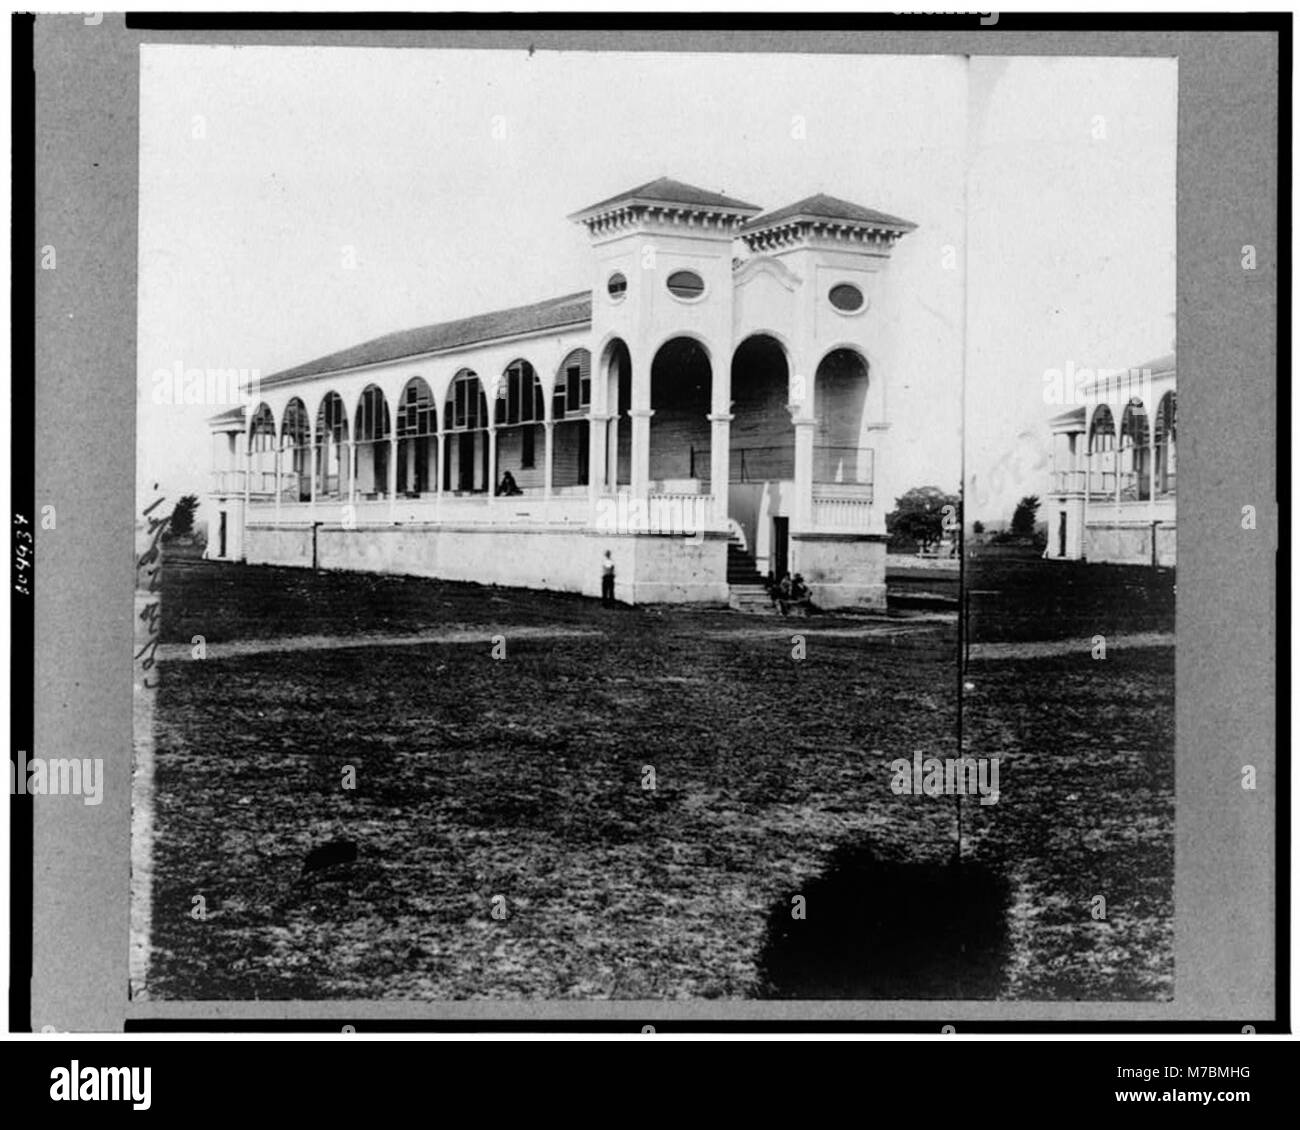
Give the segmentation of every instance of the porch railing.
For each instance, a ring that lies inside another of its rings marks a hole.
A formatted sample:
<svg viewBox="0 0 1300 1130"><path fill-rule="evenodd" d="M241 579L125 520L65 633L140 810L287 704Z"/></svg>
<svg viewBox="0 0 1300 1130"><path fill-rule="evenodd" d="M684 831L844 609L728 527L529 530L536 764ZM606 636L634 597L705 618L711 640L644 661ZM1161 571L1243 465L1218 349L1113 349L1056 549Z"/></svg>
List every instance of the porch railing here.
<svg viewBox="0 0 1300 1130"><path fill-rule="evenodd" d="M874 489L872 484L814 484L812 491L812 516L814 529L853 532L865 532L870 528L873 514Z"/></svg>

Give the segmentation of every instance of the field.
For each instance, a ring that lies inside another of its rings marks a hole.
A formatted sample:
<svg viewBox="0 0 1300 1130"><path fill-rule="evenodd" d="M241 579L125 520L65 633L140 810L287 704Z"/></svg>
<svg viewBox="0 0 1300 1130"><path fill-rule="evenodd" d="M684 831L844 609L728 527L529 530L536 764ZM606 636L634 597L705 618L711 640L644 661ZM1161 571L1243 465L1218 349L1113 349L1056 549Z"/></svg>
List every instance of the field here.
<svg viewBox="0 0 1300 1130"><path fill-rule="evenodd" d="M956 615L928 613L779 620L710 609L605 608L579 597L439 582L169 560L163 571L164 652L155 728L151 963L141 994L156 999L629 999L952 996L1045 999L1168 998L1172 992L1172 646L1118 647L1100 664L1081 648L1025 658L1003 653L973 660L959 711ZM1000 802L894 794L894 759L956 754L959 726L968 753L1002 758ZM356 844L356 860L303 872L309 851L337 839ZM1090 913L1099 894L1108 902L1104 920ZM963 849L954 863L959 814Z"/></svg>

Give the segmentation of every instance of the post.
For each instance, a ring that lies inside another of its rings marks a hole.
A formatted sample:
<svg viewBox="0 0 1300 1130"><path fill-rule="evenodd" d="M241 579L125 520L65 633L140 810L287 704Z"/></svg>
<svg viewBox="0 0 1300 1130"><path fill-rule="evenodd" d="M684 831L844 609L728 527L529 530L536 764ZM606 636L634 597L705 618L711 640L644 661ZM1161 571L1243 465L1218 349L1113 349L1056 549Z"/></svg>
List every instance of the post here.
<svg viewBox="0 0 1300 1130"><path fill-rule="evenodd" d="M592 411L589 415L589 494L593 509L608 481L607 446L606 442L608 422L612 418L607 414Z"/></svg>
<svg viewBox="0 0 1300 1130"><path fill-rule="evenodd" d="M309 519L314 527L316 508L318 461L316 429L315 421L312 420L309 427L309 456L308 460L309 480Z"/></svg>
<svg viewBox="0 0 1300 1130"><path fill-rule="evenodd" d="M717 526L725 525L729 507L729 472L730 425L735 415L729 411L709 413L708 418L712 424L710 458L710 488L713 496L712 519Z"/></svg>
<svg viewBox="0 0 1300 1130"><path fill-rule="evenodd" d="M442 502L444 493L446 476L444 470L446 463L446 433L445 428L440 428L437 433L437 452L436 459L437 469L435 503L435 522L440 522L443 506Z"/></svg>
<svg viewBox="0 0 1300 1130"><path fill-rule="evenodd" d="M398 442L395 428L391 433L389 439L389 457L387 467L387 491L389 502L389 523L394 525L396 518L396 493Z"/></svg>
<svg viewBox="0 0 1300 1130"><path fill-rule="evenodd" d="M246 537L249 509L251 498L251 445L254 425L250 421L248 433L244 436L245 442L243 446L244 500L242 511L240 535L240 559L247 561Z"/></svg>
<svg viewBox="0 0 1300 1130"><path fill-rule="evenodd" d="M544 478L543 489L544 515L549 521L550 515L550 504L553 491L553 437L555 425L554 420L547 419L543 421L544 435Z"/></svg>
<svg viewBox="0 0 1300 1130"><path fill-rule="evenodd" d="M795 480L792 531L807 532L813 528L813 494L812 490L814 433L816 421L812 415L801 415L802 405L794 405L791 409L795 431Z"/></svg>
<svg viewBox="0 0 1300 1130"><path fill-rule="evenodd" d="M632 497L642 499L647 498L649 487L649 461L650 423L655 411L651 408L632 408L629 413L631 420L631 450L630 485Z"/></svg>

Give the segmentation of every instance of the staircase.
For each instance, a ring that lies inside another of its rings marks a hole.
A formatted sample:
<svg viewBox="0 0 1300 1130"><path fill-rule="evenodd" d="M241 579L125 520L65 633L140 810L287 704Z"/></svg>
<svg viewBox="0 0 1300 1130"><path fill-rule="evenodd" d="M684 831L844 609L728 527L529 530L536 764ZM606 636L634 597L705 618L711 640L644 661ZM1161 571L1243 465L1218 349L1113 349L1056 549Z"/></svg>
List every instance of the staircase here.
<svg viewBox="0 0 1300 1130"><path fill-rule="evenodd" d="M727 580L729 588L729 606L735 610L751 614L777 615L766 588L765 579L758 571L754 557L747 551L741 538L733 530L727 546Z"/></svg>

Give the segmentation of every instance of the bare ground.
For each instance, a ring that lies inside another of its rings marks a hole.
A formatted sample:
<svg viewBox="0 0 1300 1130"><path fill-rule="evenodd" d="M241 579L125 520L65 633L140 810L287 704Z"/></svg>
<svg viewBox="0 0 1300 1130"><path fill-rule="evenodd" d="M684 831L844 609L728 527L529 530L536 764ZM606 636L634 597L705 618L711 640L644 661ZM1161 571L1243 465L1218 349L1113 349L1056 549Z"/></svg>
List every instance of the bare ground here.
<svg viewBox="0 0 1300 1130"><path fill-rule="evenodd" d="M1084 652L973 663L961 721L968 753L1005 758L998 805L962 801L963 870L951 870L958 816L954 799L894 795L890 763L915 751L952 757L958 728L955 620L944 617L763 619L707 610L604 609L582 598L416 580L201 564L164 570L165 658L156 715L152 957L145 992L156 999L702 998L820 995L1113 999L1167 997L1172 989L1172 648L1150 645L1096 663ZM358 844L357 861L300 876L307 851L336 837ZM237 646L191 660L192 635ZM791 898L806 897L808 931L791 933ZM844 976L821 986L809 974L834 967ZM1109 900L1105 921L1089 913L1098 892ZM315 636L332 646L292 647L293 640ZM505 658L493 658L493 636L504 636Z"/></svg>

